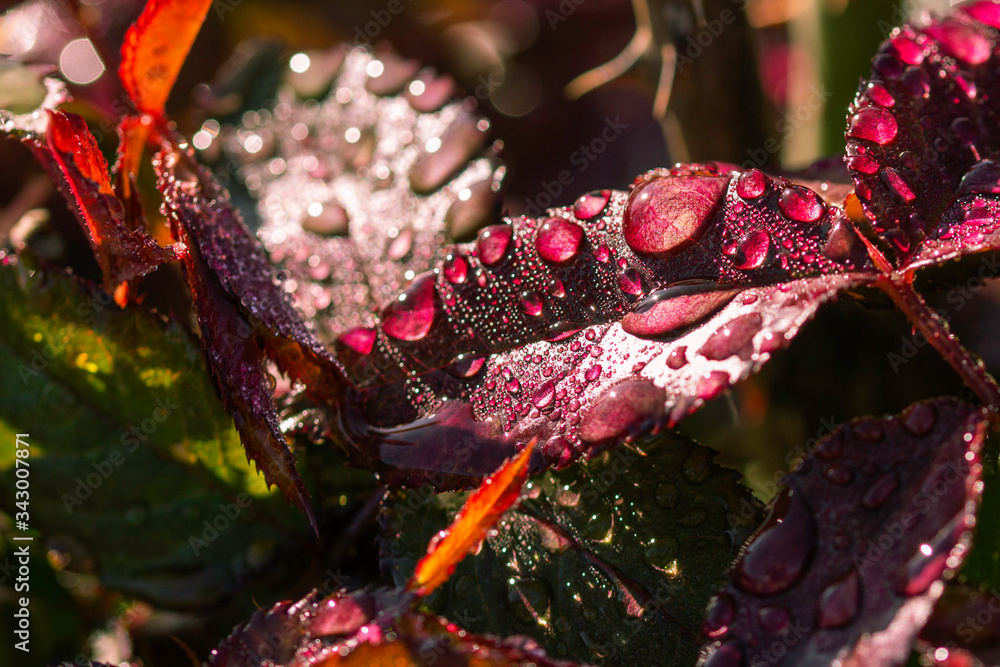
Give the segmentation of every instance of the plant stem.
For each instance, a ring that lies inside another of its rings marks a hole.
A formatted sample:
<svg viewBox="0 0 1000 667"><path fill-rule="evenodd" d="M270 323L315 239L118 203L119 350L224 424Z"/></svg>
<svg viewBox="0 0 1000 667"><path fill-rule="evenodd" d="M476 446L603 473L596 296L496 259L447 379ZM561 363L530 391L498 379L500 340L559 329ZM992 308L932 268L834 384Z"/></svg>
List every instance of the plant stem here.
<svg viewBox="0 0 1000 667"><path fill-rule="evenodd" d="M888 294L918 330L922 332L930 343L952 367L976 395L994 415L994 422L1000 415L1000 388L985 367L980 359L971 354L951 331L947 322L928 306L920 294L915 291L908 276L904 274L893 273L879 278L876 285Z"/></svg>

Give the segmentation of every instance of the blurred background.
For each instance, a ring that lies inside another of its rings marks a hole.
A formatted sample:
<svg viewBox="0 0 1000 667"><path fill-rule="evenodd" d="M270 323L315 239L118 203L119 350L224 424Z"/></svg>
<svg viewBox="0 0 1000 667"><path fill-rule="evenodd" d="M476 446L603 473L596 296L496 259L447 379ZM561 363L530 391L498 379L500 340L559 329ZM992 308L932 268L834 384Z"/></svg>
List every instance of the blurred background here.
<svg viewBox="0 0 1000 667"><path fill-rule="evenodd" d="M507 167L502 208L512 216L531 209L544 193L561 206L596 188L625 188L643 171L681 161L721 161L779 171L801 168L842 152L846 111L880 41L911 14L948 8L947 0L509 0L388 0L314 1L216 0L176 84L168 110L188 137L208 118L235 116L243 109L265 108L291 55L344 41L375 46L387 42L399 53L452 75L491 121ZM186 665L191 651L202 659L226 632L258 606L300 596L335 572L337 586L377 582L372 501L378 491L370 476L314 473L310 481L328 510L321 544L302 530L285 537L300 553L297 567L264 569L239 578L239 585L179 608L105 587L84 546L53 539L33 569L33 599L37 606L32 660L45 664L80 656L117 664ZM774 492L788 453L856 416L897 412L914 400L965 391L935 352L914 339L904 318L874 296L861 294L825 308L788 351L779 354L763 371L685 422L681 430L722 452L724 462L746 473L748 483L766 501ZM113 160L115 120L124 109L116 75L119 44L144 3L135 1L36 0L25 3L0 3L0 53L6 61L53 67L72 85L73 110L87 118L107 155ZM100 276L88 245L62 199L25 147L10 140L0 142L0 243L20 234L27 215L33 222L25 241L39 257L94 280ZM948 267L925 280L933 306L946 308L961 339L999 372L1000 291L994 281L966 283L968 265ZM175 267L153 274L143 286L151 302L164 312L185 313L188 305L164 289ZM22 102L24 93L14 78L0 78L0 109ZM336 453L310 451L310 471L335 470L342 464ZM0 570L0 615L8 619L14 595L8 570ZM0 563L11 551L9 517L0 514ZM5 641L0 647L0 664L24 664ZM595 141L608 127L615 128L611 140ZM571 184L559 183L559 173L569 170ZM156 224L156 205L147 212Z"/></svg>

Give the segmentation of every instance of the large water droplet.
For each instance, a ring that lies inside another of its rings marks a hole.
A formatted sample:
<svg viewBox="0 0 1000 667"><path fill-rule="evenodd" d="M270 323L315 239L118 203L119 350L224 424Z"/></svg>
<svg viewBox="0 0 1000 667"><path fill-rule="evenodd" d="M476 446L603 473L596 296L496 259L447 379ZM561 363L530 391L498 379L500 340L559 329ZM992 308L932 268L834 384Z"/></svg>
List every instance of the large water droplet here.
<svg viewBox="0 0 1000 667"><path fill-rule="evenodd" d="M763 172L757 169L750 169L740 174L737 181L737 194L744 199L754 199L760 197L765 191L770 180Z"/></svg>
<svg viewBox="0 0 1000 667"><path fill-rule="evenodd" d="M702 631L706 636L714 638L724 635L728 630L735 615L735 603L732 597L726 593L720 593L711 600L703 621Z"/></svg>
<svg viewBox="0 0 1000 667"><path fill-rule="evenodd" d="M626 242L635 252L650 255L658 255L676 252L693 243L702 235L711 222L728 183L728 177L655 177L641 184L631 193L623 217L623 234Z"/></svg>
<svg viewBox="0 0 1000 667"><path fill-rule="evenodd" d="M766 258L770 244L770 238L766 231L759 228L748 232L740 239L737 249L736 268L742 270L748 270L761 266Z"/></svg>
<svg viewBox="0 0 1000 667"><path fill-rule="evenodd" d="M873 482L862 497L862 505L869 509L876 509L882 506L889 498L898 486L898 479L894 471L888 471Z"/></svg>
<svg viewBox="0 0 1000 667"><path fill-rule="evenodd" d="M911 203L916 197L908 185L897 171L891 168L885 168L880 175L880 179L889 186L892 191L907 204Z"/></svg>
<svg viewBox="0 0 1000 667"><path fill-rule="evenodd" d="M344 332L338 337L337 342L359 355L368 355L372 351L377 335L376 329L364 327L354 327Z"/></svg>
<svg viewBox="0 0 1000 667"><path fill-rule="evenodd" d="M420 340L431 330L437 310L437 296L434 273L427 273L415 279L398 299L389 303L383 310L381 316L382 329L388 335L397 339L411 341Z"/></svg>
<svg viewBox="0 0 1000 667"><path fill-rule="evenodd" d="M550 217L539 228L535 241L535 246L541 258L548 262L555 263L562 263L570 261L577 256L584 234L583 227L573 222L559 217Z"/></svg>
<svg viewBox="0 0 1000 667"><path fill-rule="evenodd" d="M791 219L799 222L810 223L819 220L825 212L825 205L819 196L814 192L806 187L795 185L789 185L782 189L778 201L778 206L782 213Z"/></svg>
<svg viewBox="0 0 1000 667"><path fill-rule="evenodd" d="M875 82L869 82L867 86L867 93L869 100L885 108L890 108L895 104L895 100L885 87L881 83Z"/></svg>
<svg viewBox="0 0 1000 667"><path fill-rule="evenodd" d="M849 573L826 588L820 596L818 610L818 627L823 628L834 628L843 626L852 621L857 615L860 605L861 592L860 579L857 570L852 568Z"/></svg>
<svg viewBox="0 0 1000 667"><path fill-rule="evenodd" d="M900 566L896 574L896 590L903 595L911 596L923 594L934 582L942 577L948 568L948 560L952 551L959 543L966 530L964 513L956 517L945 526L928 542L920 545L916 553L905 563Z"/></svg>
<svg viewBox="0 0 1000 667"><path fill-rule="evenodd" d="M476 356L471 355L461 355L454 360L446 367L446 371L456 378L465 379L473 377L479 373L485 364L485 358Z"/></svg>
<svg viewBox="0 0 1000 667"><path fill-rule="evenodd" d="M602 190L593 192L580 196L574 204L573 211L574 216L580 220L588 220L597 216L603 211L611 197L611 190Z"/></svg>
<svg viewBox="0 0 1000 667"><path fill-rule="evenodd" d="M930 93L930 80L928 74L921 68L913 66L906 68L901 78L902 84L909 94L919 99L926 99Z"/></svg>
<svg viewBox="0 0 1000 667"><path fill-rule="evenodd" d="M680 346L672 351L667 358L666 363L669 368L676 370L680 369L688 363L687 356L687 346Z"/></svg>
<svg viewBox="0 0 1000 667"><path fill-rule="evenodd" d="M590 539L605 542L610 539L613 526L613 516L608 512L601 511L592 515L584 529L584 534Z"/></svg>
<svg viewBox="0 0 1000 667"><path fill-rule="evenodd" d="M657 290L637 304L634 311L626 315L621 321L622 329L633 335L648 338L658 338L685 327L696 324L723 307L740 291L736 290L709 290L712 286L704 283L675 285Z"/></svg>
<svg viewBox="0 0 1000 667"><path fill-rule="evenodd" d="M773 595L790 588L805 570L814 550L817 533L815 522L812 512L798 493L786 490L775 502L761 531L748 546L736 567L734 582L742 591L757 595Z"/></svg>
<svg viewBox="0 0 1000 667"><path fill-rule="evenodd" d="M988 2L981 2L979 3L974 3L964 6L963 10L979 21L995 28L1000 28L1000 5Z"/></svg>
<svg viewBox="0 0 1000 667"><path fill-rule="evenodd" d="M644 560L652 567L662 570L669 570L674 565L679 553L679 542L674 538L669 536L658 539L647 548L644 552Z"/></svg>
<svg viewBox="0 0 1000 667"><path fill-rule="evenodd" d="M937 417L934 407L928 403L917 403L908 407L902 414L902 423L905 429L913 435L918 437L923 436L930 432L935 425Z"/></svg>
<svg viewBox="0 0 1000 667"><path fill-rule="evenodd" d="M909 36L899 36L890 40L892 44L899 56L901 60L909 65L918 65L923 62L925 55L925 49Z"/></svg>
<svg viewBox="0 0 1000 667"><path fill-rule="evenodd" d="M992 160L986 159L978 162L964 174L956 192L956 197L972 194L995 194L1000 193L1000 164Z"/></svg>
<svg viewBox="0 0 1000 667"><path fill-rule="evenodd" d="M788 627L790 620L790 614L785 608L774 606L767 606L759 609L757 613L757 619L762 631L768 634L777 634L782 632Z"/></svg>
<svg viewBox="0 0 1000 667"><path fill-rule="evenodd" d="M442 265L442 272L445 278L450 282L454 284L461 284L467 279L468 271L468 264L462 255L455 251L447 256Z"/></svg>
<svg viewBox="0 0 1000 667"><path fill-rule="evenodd" d="M680 493L676 486L668 483L659 483L654 490L654 497L657 505L664 509L672 509L676 506Z"/></svg>
<svg viewBox="0 0 1000 667"><path fill-rule="evenodd" d="M632 267L627 267L619 277L619 286L622 292L635 296L641 295L643 291L642 279L638 271Z"/></svg>
<svg viewBox="0 0 1000 667"><path fill-rule="evenodd" d="M737 640L729 640L716 647L707 657L704 661L699 662L698 667L744 667L744 657L741 643Z"/></svg>
<svg viewBox="0 0 1000 667"><path fill-rule="evenodd" d="M541 384L533 393L531 399L533 405L540 410L550 407L555 397L555 386L552 380L548 380Z"/></svg>
<svg viewBox="0 0 1000 667"><path fill-rule="evenodd" d="M757 313L749 313L735 318L726 324L711 335L699 351L701 355L709 359L720 361L735 355L748 360L753 352L753 337L760 331L762 324L762 316Z"/></svg>
<svg viewBox="0 0 1000 667"><path fill-rule="evenodd" d="M951 17L945 17L938 25L930 25L924 28L924 32L936 40L947 54L970 65L980 65L988 60L992 52L992 43L977 30L970 26L964 24Z"/></svg>
<svg viewBox="0 0 1000 667"><path fill-rule="evenodd" d="M635 435L648 429L662 417L665 407L666 394L664 390L656 386L652 381L635 379L623 382L613 387L603 394L581 418L578 434L581 441L594 446L616 444L629 435Z"/></svg>
<svg viewBox="0 0 1000 667"><path fill-rule="evenodd" d="M476 242L477 254L481 263L486 266L493 266L500 262L506 254L512 235L512 227L508 225L493 225L482 230L479 234Z"/></svg>
<svg viewBox="0 0 1000 667"><path fill-rule="evenodd" d="M872 106L860 109L851 117L849 127L847 132L848 136L860 139L872 141L881 145L887 144L895 138L898 130L897 121L891 113L881 108Z"/></svg>
<svg viewBox="0 0 1000 667"><path fill-rule="evenodd" d="M548 615L552 593L548 583L541 579L533 578L517 578L508 584L505 606L516 618L524 623L534 625Z"/></svg>
<svg viewBox="0 0 1000 667"><path fill-rule="evenodd" d="M701 400L708 401L722 393L730 385L730 377L728 372L721 370L714 370L705 375L700 379L696 388L696 394Z"/></svg>

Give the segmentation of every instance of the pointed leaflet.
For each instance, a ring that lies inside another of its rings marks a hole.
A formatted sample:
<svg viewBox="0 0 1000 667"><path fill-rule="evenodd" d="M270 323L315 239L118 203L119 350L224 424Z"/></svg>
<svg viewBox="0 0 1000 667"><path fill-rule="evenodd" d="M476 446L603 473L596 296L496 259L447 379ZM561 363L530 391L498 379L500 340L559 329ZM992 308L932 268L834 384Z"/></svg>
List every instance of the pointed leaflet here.
<svg viewBox="0 0 1000 667"><path fill-rule="evenodd" d="M850 112L847 134L847 161L861 198L877 232L892 244L900 265L909 270L1000 245L1000 142L996 133L1000 113L1000 81L995 74L1000 62L995 50L1000 19L1000 4L984 1L965 4L949 16L899 28L884 42L874 59L871 78L862 85Z"/></svg>
<svg viewBox="0 0 1000 667"><path fill-rule="evenodd" d="M707 666L768 663L805 666L840 664L876 666L900 664L909 654L912 640L924 625L944 587L942 580L960 565L968 548L981 488L978 454L987 426L984 412L951 398L912 404L900 417L858 420L823 439L788 477L788 488L773 501L768 519L744 548L729 586L709 605L703 630L712 639L702 663Z"/></svg>
<svg viewBox="0 0 1000 667"><path fill-rule="evenodd" d="M242 177L257 201L261 224L259 235L276 263L288 274L297 304L317 323L318 335L326 342L353 327L370 326L377 309L396 296L412 277L431 268L450 239L468 236L484 223L495 205L502 172L488 143L488 122L475 113L474 99L456 99L452 81L385 51L376 57L361 48L346 52L344 45L325 52L309 52L309 66L299 73L286 69L286 83L279 88L276 107L243 113L243 126L225 127L215 141L239 164ZM211 140L219 126L205 125L201 140Z"/></svg>
<svg viewBox="0 0 1000 667"><path fill-rule="evenodd" d="M383 308L376 328L351 330L338 340L337 349L359 391L348 397L334 437L356 444L359 459L381 470L390 482L422 483L441 470L455 477L435 475L437 487L453 488L489 473L521 443L537 436L546 464L566 461L678 420L755 370L790 340L821 304L841 290L866 283L874 277L869 260L842 211L805 187L771 179L757 170L720 175L713 165L689 165L641 177L632 192L595 191L544 219L523 218L484 229L474 243L454 247L433 272L418 276L400 298Z"/></svg>
<svg viewBox="0 0 1000 667"><path fill-rule="evenodd" d="M153 164L166 211L171 215L173 233L191 247L185 262L185 272L194 296L204 347L215 378L240 431L248 456L256 462L269 483L277 483L286 499L303 508L314 522L294 460L278 424L273 395L273 381L264 363L268 357L292 379L305 383L311 395L324 400L340 372L336 363L307 327L273 276L273 271L228 198L209 171L167 139Z"/></svg>
<svg viewBox="0 0 1000 667"><path fill-rule="evenodd" d="M406 588L424 597L447 580L456 566L475 546L481 542L497 521L518 499L522 485L527 477L527 464L535 444L533 440L513 459L484 481L477 491L471 495L448 529L431 541L427 553L418 564Z"/></svg>
<svg viewBox="0 0 1000 667"><path fill-rule="evenodd" d="M209 8L212 4L211 0L148 0L142 13L126 34L121 53L122 58L119 70L119 77L123 86L139 112L158 117L162 115L165 104L178 74L199 31Z"/></svg>
<svg viewBox="0 0 1000 667"><path fill-rule="evenodd" d="M379 589L352 593L334 593L322 599L315 591L298 602L280 602L267 609L259 609L247 623L236 628L212 653L208 661L209 667L368 667L375 664L411 667L439 664L474 667L532 666L541 667L572 667L573 663L549 659L534 642L522 637L504 639L473 635L437 616L409 610L415 598L398 590Z"/></svg>
<svg viewBox="0 0 1000 667"><path fill-rule="evenodd" d="M664 664L663 646L671 647L671 664L694 664L699 646L698 635L705 603L720 587L739 546L761 520L761 505L739 481L738 474L713 463L714 452L678 435L667 434L637 441L638 449L623 446L558 472L549 472L527 482L519 507L510 511L477 553L459 564L447 584L426 599L428 607L459 623L469 631L527 635L538 641L550 655L600 664ZM382 565L400 585L406 581L426 543L460 506L465 493L433 495L425 488L392 495L382 514Z"/></svg>

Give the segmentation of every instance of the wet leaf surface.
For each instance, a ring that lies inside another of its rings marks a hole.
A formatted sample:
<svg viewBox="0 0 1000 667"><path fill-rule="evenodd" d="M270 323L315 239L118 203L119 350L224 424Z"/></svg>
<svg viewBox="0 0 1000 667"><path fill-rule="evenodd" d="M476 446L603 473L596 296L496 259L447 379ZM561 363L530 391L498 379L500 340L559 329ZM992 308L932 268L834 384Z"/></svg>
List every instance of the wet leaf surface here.
<svg viewBox="0 0 1000 667"><path fill-rule="evenodd" d="M770 505L768 518L748 542L735 565L732 580L708 607L703 631L712 638L703 655L703 665L733 665L765 661L773 664L816 665L838 664L896 665L909 656L911 643L926 621L948 578L960 565L968 548L981 489L979 452L987 425L982 411L951 398L914 404L896 418L858 420L823 439L788 477L788 487Z"/></svg>
<svg viewBox="0 0 1000 667"><path fill-rule="evenodd" d="M736 474L713 463L714 452L675 434L640 441L641 449L623 447L559 472L549 472L528 482L520 505L509 513L477 553L459 564L448 583L428 598L428 606L470 630L529 635L544 646L549 655L600 664L691 664L697 655L699 630L706 601L720 586L739 545L760 521L760 503L738 483ZM400 585L408 578L425 545L459 508L467 494L437 494L426 487L392 495L383 512L383 565ZM671 656L664 656L663 646L671 646Z"/></svg>

